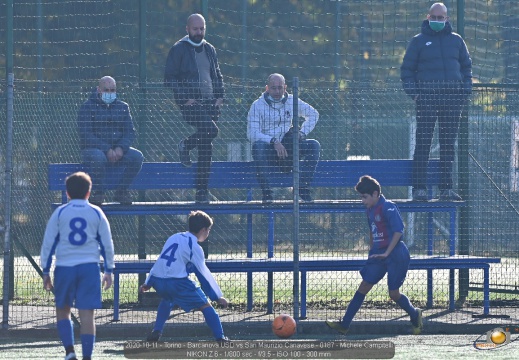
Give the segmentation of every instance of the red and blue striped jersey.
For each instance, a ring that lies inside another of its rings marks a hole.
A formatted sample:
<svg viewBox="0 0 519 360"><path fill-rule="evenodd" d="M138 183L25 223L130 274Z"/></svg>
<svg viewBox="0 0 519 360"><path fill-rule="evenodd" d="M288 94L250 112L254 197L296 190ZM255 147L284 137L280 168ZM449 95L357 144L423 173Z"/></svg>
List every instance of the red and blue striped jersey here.
<svg viewBox="0 0 519 360"><path fill-rule="evenodd" d="M381 194L379 200L376 205L371 208L367 209L368 225L369 223L370 230L373 236L373 245L371 250L375 251L378 249L384 249L388 247L392 239L395 232L404 233L404 226L402 218L398 208L393 202L386 200L384 196ZM403 235L400 240L401 242L403 239Z"/></svg>

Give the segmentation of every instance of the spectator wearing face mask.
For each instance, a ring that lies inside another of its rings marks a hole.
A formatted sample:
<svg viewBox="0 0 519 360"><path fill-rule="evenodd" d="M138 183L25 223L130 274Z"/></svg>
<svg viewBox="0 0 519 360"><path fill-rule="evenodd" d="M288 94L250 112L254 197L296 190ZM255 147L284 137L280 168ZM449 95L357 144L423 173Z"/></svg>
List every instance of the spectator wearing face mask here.
<svg viewBox="0 0 519 360"><path fill-rule="evenodd" d="M416 145L413 158L413 200L424 201L429 199L426 187L426 179L427 167L435 125L438 124L438 135L440 147L440 200L451 201L463 200L453 189L452 169L455 157L455 142L457 137L462 111L472 90L472 62L465 43L461 36L453 31L447 15L447 7L442 3L435 3L430 7L427 19L423 21L421 33L412 38L408 46L401 67L401 78L405 92L416 102Z"/></svg>
<svg viewBox="0 0 519 360"><path fill-rule="evenodd" d="M91 203L99 205L105 200L106 182L106 170L110 167L123 167L122 175L117 183L114 200L125 205L132 203L131 195L128 189L133 180L137 176L141 169L143 161L143 154L131 146L135 138L135 130L128 104L118 99L116 91L116 82L111 76L105 76L100 79L97 87L92 93L90 97L80 108L77 121L79 134L82 161L85 169L93 179L93 189L90 198Z"/></svg>

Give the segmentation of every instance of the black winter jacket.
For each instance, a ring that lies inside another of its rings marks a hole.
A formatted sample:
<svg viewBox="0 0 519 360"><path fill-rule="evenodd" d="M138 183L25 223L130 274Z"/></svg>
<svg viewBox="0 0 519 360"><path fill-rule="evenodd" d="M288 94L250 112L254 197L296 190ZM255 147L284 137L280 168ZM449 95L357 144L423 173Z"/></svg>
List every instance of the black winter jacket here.
<svg viewBox="0 0 519 360"><path fill-rule="evenodd" d="M202 97L199 84L200 81L198 69L195 57L195 47L188 42L186 36L173 45L169 52L167 59L165 68L164 85L173 89L175 100L178 106L182 105L190 99L200 100ZM203 46L210 62L210 73L212 81L214 99L220 98L224 98L224 87L223 78L219 66L215 48L205 40Z"/></svg>
<svg viewBox="0 0 519 360"><path fill-rule="evenodd" d="M428 20L424 20L421 32L410 41L401 66L401 78L405 92L413 98L422 93L459 93L469 96L472 90L472 62L466 44L460 35L452 31L452 27L448 21L442 31L436 32L430 28Z"/></svg>

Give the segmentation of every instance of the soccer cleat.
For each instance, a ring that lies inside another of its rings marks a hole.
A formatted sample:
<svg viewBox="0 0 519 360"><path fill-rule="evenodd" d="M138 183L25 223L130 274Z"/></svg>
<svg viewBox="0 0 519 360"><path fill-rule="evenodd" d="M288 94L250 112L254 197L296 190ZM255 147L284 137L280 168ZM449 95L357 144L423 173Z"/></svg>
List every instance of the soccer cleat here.
<svg viewBox="0 0 519 360"><path fill-rule="evenodd" d="M423 326L422 309L416 309L418 313L417 317L413 320L412 318L411 321L413 328L413 335L417 335L421 334L422 330L423 330Z"/></svg>
<svg viewBox="0 0 519 360"><path fill-rule="evenodd" d="M220 339L217 339L216 342L220 345L218 346L222 346L227 343L231 343L231 341L228 337L224 336Z"/></svg>
<svg viewBox="0 0 519 360"><path fill-rule="evenodd" d="M124 189L120 189L116 191L114 198L115 202L118 202L122 205L131 205L132 203L132 199L131 195L129 191Z"/></svg>
<svg viewBox="0 0 519 360"><path fill-rule="evenodd" d="M426 189L413 189L412 194L413 200L418 201L428 201L428 198Z"/></svg>
<svg viewBox="0 0 519 360"><path fill-rule="evenodd" d="M185 148L184 140L181 140L178 145L178 149L180 161L184 167L191 167L192 163L190 158L190 154L189 150Z"/></svg>
<svg viewBox="0 0 519 360"><path fill-rule="evenodd" d="M348 334L349 330L349 328L346 328L342 326L342 322L341 321L327 320L326 319L326 324L331 328L339 332L340 333L345 335Z"/></svg>
<svg viewBox="0 0 519 360"><path fill-rule="evenodd" d="M75 352L71 352L69 353L65 356L65 360L77 360L77 358Z"/></svg>
<svg viewBox="0 0 519 360"><path fill-rule="evenodd" d="M160 338L162 334L162 332L158 330L154 330L148 335L146 340L149 342L155 342L159 341Z"/></svg>
<svg viewBox="0 0 519 360"><path fill-rule="evenodd" d="M462 199L460 195L459 195L451 189L445 189L440 192L440 197L438 198L442 201L462 201Z"/></svg>

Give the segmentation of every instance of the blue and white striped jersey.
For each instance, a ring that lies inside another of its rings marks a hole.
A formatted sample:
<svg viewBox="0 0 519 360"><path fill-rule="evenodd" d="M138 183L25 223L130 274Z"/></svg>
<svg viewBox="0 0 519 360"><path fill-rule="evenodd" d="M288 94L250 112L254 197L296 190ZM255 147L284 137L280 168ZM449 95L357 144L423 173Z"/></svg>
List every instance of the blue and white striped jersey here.
<svg viewBox="0 0 519 360"><path fill-rule="evenodd" d="M145 282L147 284L151 276L159 278L187 278L190 272L194 272L202 285L202 289L212 300L216 300L223 296L222 292L212 274L205 263L205 259L203 250L197 242L197 237L189 232L184 232L175 234L168 238L158 258L152 268Z"/></svg>
<svg viewBox="0 0 519 360"><path fill-rule="evenodd" d="M41 250L40 261L44 275L49 273L54 253L56 258L56 266L73 266L86 263L98 263L102 255L105 265L105 272L111 273L114 267L114 249L109 222L100 208L91 204L87 200L73 199L55 210L48 221Z"/></svg>

